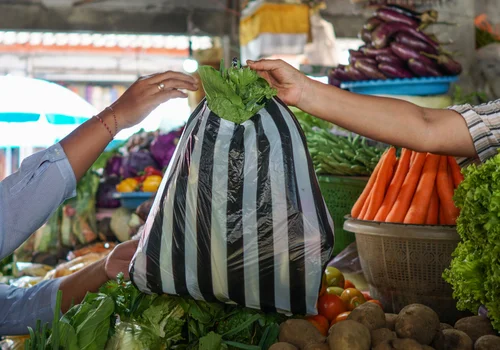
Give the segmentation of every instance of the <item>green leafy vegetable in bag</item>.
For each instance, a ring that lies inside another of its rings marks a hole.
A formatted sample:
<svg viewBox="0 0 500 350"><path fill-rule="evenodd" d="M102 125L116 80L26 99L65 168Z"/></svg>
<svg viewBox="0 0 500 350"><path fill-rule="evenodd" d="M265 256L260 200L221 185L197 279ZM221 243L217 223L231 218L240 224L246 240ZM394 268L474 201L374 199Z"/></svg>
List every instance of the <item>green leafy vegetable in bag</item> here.
<svg viewBox="0 0 500 350"><path fill-rule="evenodd" d="M227 69L224 68L224 62L222 59L220 72L209 66L202 66L197 70L201 78L207 99L208 107L221 118L240 124L249 119L265 106L266 102L276 95L277 91L271 87L266 80L261 77L254 71L247 67L243 67L238 63Z"/></svg>

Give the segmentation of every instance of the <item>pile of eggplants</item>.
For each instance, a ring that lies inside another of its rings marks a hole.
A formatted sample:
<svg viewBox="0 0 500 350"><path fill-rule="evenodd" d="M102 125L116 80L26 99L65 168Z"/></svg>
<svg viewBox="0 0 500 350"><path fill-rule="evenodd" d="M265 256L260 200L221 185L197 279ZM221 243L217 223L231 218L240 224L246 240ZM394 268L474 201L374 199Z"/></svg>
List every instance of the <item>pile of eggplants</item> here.
<svg viewBox="0 0 500 350"><path fill-rule="evenodd" d="M329 79L331 85L340 86L341 82L352 81L398 79L421 77L455 76L460 74L462 70L461 64L442 48L433 36L425 34L423 29L432 24L437 22L438 14L434 9L421 13L396 5L386 5L377 9L373 16L366 21L359 36L366 43L357 50L350 50L349 66L340 65L330 72Z"/></svg>

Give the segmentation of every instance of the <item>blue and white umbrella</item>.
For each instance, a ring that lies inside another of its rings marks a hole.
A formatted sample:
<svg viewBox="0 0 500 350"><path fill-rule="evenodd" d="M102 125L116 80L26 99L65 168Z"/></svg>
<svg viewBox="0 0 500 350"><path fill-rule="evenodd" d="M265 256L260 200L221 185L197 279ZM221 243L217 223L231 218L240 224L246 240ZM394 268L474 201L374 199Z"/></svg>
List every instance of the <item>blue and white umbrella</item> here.
<svg viewBox="0 0 500 350"><path fill-rule="evenodd" d="M47 146L52 144L57 140L65 136L79 125L96 114L97 110L82 98L68 89L57 84L42 80L22 77L8 76L1 76L0 81L0 145L7 146Z"/></svg>

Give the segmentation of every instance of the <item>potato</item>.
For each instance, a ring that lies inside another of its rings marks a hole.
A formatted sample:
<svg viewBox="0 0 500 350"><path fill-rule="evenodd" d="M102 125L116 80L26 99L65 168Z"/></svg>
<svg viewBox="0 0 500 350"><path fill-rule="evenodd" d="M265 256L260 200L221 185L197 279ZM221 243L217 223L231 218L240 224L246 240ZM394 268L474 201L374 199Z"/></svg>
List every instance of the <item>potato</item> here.
<svg viewBox="0 0 500 350"><path fill-rule="evenodd" d="M386 322L385 315L382 309L377 305L373 303L364 303L356 308L351 312L347 318L347 320L350 320L358 322L362 324L370 330L374 330L386 327Z"/></svg>
<svg viewBox="0 0 500 350"><path fill-rule="evenodd" d="M422 346L417 342L415 340L411 339L407 338L409 339L395 339L386 341L380 344L376 347L375 346L374 350L422 350Z"/></svg>
<svg viewBox="0 0 500 350"><path fill-rule="evenodd" d="M439 317L432 309L424 305L418 304L412 304L403 308L396 319L395 330L399 338L409 338L414 339L422 345L429 345L432 341L440 325Z"/></svg>
<svg viewBox="0 0 500 350"><path fill-rule="evenodd" d="M440 330L449 329L453 329L454 327L446 323L440 323L440 328L439 328Z"/></svg>
<svg viewBox="0 0 500 350"><path fill-rule="evenodd" d="M279 342L272 345L269 349L270 350L297 350L299 349L295 346L291 344L283 342Z"/></svg>
<svg viewBox="0 0 500 350"><path fill-rule="evenodd" d="M345 320L334 325L330 330L330 334L328 338L328 342L331 350L371 350L371 337L370 332L367 327L360 323L350 320Z"/></svg>
<svg viewBox="0 0 500 350"><path fill-rule="evenodd" d="M454 328L458 330L462 331L468 335L474 343L482 336L487 335L494 335L496 334L492 326L490 321L486 318L481 316L473 316L469 317L463 318L457 321Z"/></svg>
<svg viewBox="0 0 500 350"><path fill-rule="evenodd" d="M445 350L473 350L473 343L470 337L465 333L461 331L454 329L447 329L442 331L445 338Z"/></svg>
<svg viewBox="0 0 500 350"><path fill-rule="evenodd" d="M428 345L423 345L422 348L424 350L435 350L434 348Z"/></svg>
<svg viewBox="0 0 500 350"><path fill-rule="evenodd" d="M492 335L486 335L481 337L476 341L476 342L474 346L474 350L496 350L500 349L500 337Z"/></svg>
<svg viewBox="0 0 500 350"><path fill-rule="evenodd" d="M385 341L395 339L397 338L396 333L387 328L379 328L381 329L373 330L371 332L371 336L372 342L371 344L372 348L377 346Z"/></svg>
<svg viewBox="0 0 500 350"><path fill-rule="evenodd" d="M321 344L311 344L305 347L303 350L330 350L329 346L325 343Z"/></svg>
<svg viewBox="0 0 500 350"><path fill-rule="evenodd" d="M387 313L385 314L386 322L386 327L391 330L394 331L395 331L395 325L396 319L398 315L397 314Z"/></svg>
<svg viewBox="0 0 500 350"><path fill-rule="evenodd" d="M443 332L444 331L438 330L431 344L434 349L439 350L445 350L446 344L445 338Z"/></svg>
<svg viewBox="0 0 500 350"><path fill-rule="evenodd" d="M289 343L295 346L300 349L304 349L307 345L312 344L320 344L325 342L326 338L320 333L318 329L314 327L311 323L305 320L297 319L293 319L285 321L281 324L280 329L279 341L282 342Z"/></svg>

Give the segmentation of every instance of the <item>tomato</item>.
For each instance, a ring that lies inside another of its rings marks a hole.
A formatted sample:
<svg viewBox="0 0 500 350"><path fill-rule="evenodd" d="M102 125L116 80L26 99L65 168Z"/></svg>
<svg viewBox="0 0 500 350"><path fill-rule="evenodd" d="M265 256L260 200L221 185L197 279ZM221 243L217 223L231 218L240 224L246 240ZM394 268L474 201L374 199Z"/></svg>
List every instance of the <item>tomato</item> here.
<svg viewBox="0 0 500 350"><path fill-rule="evenodd" d="M337 268L331 267L330 266L326 268L325 272L327 284L327 287L344 287L345 280L343 275Z"/></svg>
<svg viewBox="0 0 500 350"><path fill-rule="evenodd" d="M348 280L345 280L344 289L352 288L356 288L352 282Z"/></svg>
<svg viewBox="0 0 500 350"><path fill-rule="evenodd" d="M372 300L372 297L371 297L369 292L362 292L362 293L365 298L365 300L369 301Z"/></svg>
<svg viewBox="0 0 500 350"><path fill-rule="evenodd" d="M331 321L339 314L347 311L346 307L342 300L341 300L339 296L330 294L325 294L319 298L318 303L318 308L319 314L325 317L330 321Z"/></svg>
<svg viewBox="0 0 500 350"><path fill-rule="evenodd" d="M331 327L335 324L341 321L343 321L347 319L347 318L351 312L349 311L342 313L338 315L337 316L331 323L330 326Z"/></svg>
<svg viewBox="0 0 500 350"><path fill-rule="evenodd" d="M147 176L153 176L151 175L159 176L163 176L163 175L161 171L157 169L152 166L149 166L144 169L144 175Z"/></svg>
<svg viewBox="0 0 500 350"><path fill-rule="evenodd" d="M349 288L344 290L340 297L341 299L344 303L347 309L347 310L351 311L353 310L358 306L366 302L366 300L363 295L359 290L353 288Z"/></svg>
<svg viewBox="0 0 500 350"><path fill-rule="evenodd" d="M318 315L314 316L310 316L305 319L308 321L316 327L320 332L323 336L327 336L329 328L329 322L326 317L325 317L321 315Z"/></svg>
<svg viewBox="0 0 500 350"><path fill-rule="evenodd" d="M339 296L341 295L344 290L345 289L343 289L339 287L329 287L326 289L326 293L329 294L333 294Z"/></svg>
<svg viewBox="0 0 500 350"><path fill-rule="evenodd" d="M366 302L372 303L378 305L383 309L383 307L380 301L376 300L375 300L371 299L373 300L369 300Z"/></svg>

